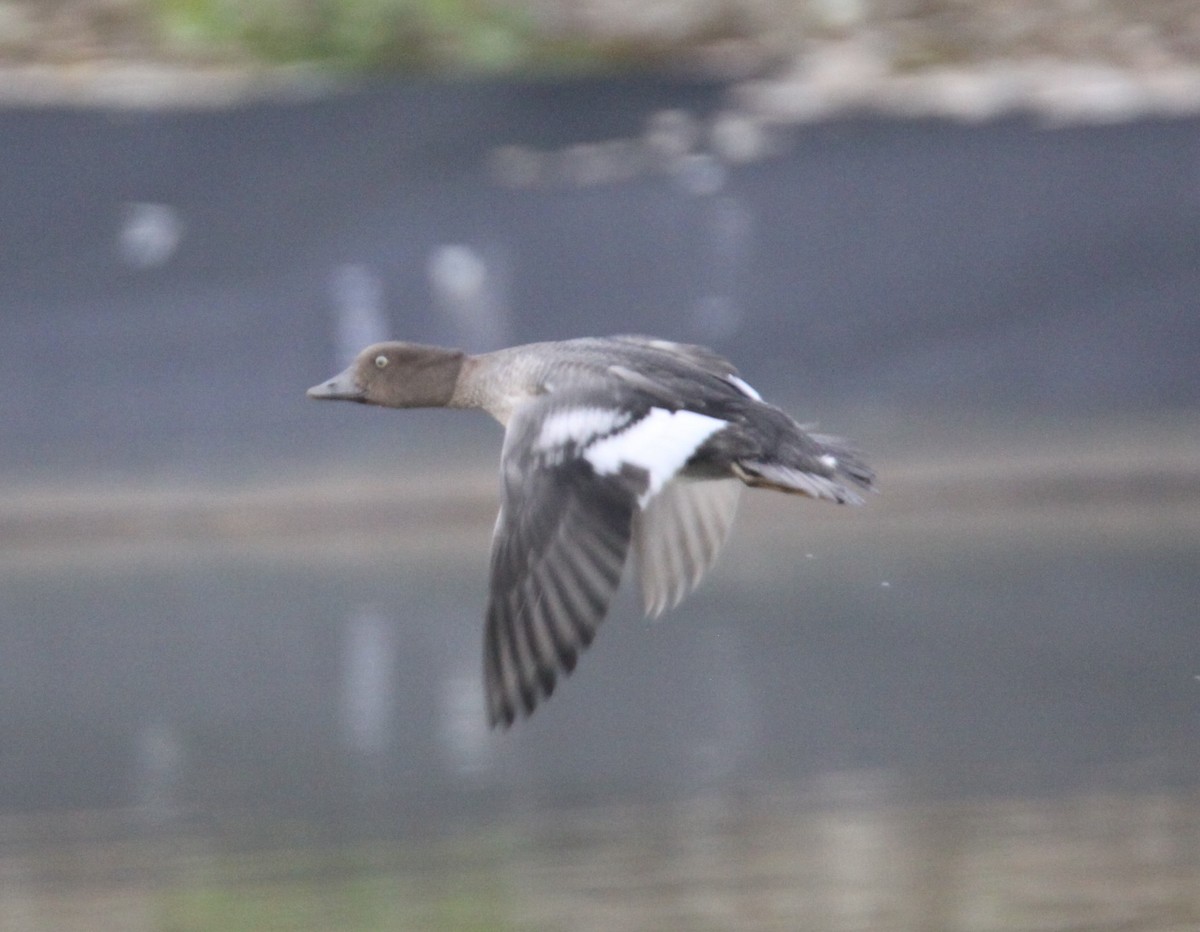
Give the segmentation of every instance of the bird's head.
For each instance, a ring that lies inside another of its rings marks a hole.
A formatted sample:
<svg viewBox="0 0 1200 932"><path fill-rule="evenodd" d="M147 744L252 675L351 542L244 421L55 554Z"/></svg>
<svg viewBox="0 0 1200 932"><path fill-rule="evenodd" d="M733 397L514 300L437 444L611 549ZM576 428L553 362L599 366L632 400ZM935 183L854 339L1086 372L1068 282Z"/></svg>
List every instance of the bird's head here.
<svg viewBox="0 0 1200 932"><path fill-rule="evenodd" d="M436 407L447 406L453 395L465 356L464 351L396 341L374 344L364 349L344 371L307 391L307 397L323 400L344 400L397 408Z"/></svg>

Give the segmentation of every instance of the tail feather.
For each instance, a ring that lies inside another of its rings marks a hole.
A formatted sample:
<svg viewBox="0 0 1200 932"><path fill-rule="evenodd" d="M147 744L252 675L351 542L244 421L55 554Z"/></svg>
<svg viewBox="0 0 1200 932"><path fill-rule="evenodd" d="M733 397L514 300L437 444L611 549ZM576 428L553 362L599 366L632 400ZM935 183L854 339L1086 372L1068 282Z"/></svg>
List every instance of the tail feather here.
<svg viewBox="0 0 1200 932"><path fill-rule="evenodd" d="M815 443L813 449L806 449L789 458L790 462L755 460L741 460L734 464L734 473L747 485L828 500L841 504L863 504L863 498L854 487L874 492L874 472L861 458L859 454L838 438L821 435L807 435Z"/></svg>
<svg viewBox="0 0 1200 932"><path fill-rule="evenodd" d="M836 459L835 474L847 480L853 484L867 491L876 491L874 487L875 473L863 460L860 453L843 438L828 435L812 434L811 437L825 448L825 452Z"/></svg>

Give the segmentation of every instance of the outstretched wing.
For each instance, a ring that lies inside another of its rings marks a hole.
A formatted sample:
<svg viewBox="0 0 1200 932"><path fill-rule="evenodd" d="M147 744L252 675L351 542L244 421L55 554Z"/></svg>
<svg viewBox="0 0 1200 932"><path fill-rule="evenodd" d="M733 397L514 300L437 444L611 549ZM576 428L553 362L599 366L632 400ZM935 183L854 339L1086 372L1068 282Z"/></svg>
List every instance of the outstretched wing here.
<svg viewBox="0 0 1200 932"><path fill-rule="evenodd" d="M678 604L700 581L703 576L714 564L731 529L739 500L742 483L735 479L702 481L680 478L669 483L634 518L634 549L640 580L644 612L653 617Z"/></svg>
<svg viewBox="0 0 1200 932"><path fill-rule="evenodd" d="M638 476L600 475L582 453L586 446L572 437L567 422L552 420L556 413L565 418L573 409L554 404L549 397L521 406L509 422L502 457L502 503L492 543L490 588L485 627L484 662L489 724L508 726L518 714L530 714L540 700L552 694L558 674L572 672L580 652L590 644L618 586L629 547L632 520L639 492ZM600 436L615 423L602 417L599 409L576 408L577 414L573 427L578 435Z"/></svg>
<svg viewBox="0 0 1200 932"><path fill-rule="evenodd" d="M619 583L632 538L635 513L652 503L703 443L726 423L694 412L659 409L638 398L626 398L621 406L595 391L545 395L517 408L509 422L502 455L502 504L493 539L490 589L485 627L484 666L489 723L509 726L518 714L528 714L554 690L558 674L571 672L603 619Z"/></svg>

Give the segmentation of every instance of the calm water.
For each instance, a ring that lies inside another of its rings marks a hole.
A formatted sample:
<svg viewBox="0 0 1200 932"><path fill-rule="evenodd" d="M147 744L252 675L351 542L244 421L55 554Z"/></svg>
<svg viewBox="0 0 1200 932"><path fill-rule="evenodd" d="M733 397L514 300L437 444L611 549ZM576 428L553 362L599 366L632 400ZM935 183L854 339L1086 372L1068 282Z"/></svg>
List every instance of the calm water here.
<svg viewBox="0 0 1200 932"><path fill-rule="evenodd" d="M782 930L1194 930L1198 925L1200 431L1196 414L1197 289L1196 121L1163 120L1052 132L1020 118L973 126L850 119L769 136L767 161L723 164L701 142L678 163L619 181L513 187L495 175L495 155L524 151L557 173L594 141L639 143L653 115L682 108L698 119L733 102L720 89L639 78L624 82L394 84L314 100L190 112L14 111L3 116L6 181L0 192L0 350L6 374L0 452L0 930ZM886 493L858 512L752 495L721 565L679 611L648 625L625 594L577 672L535 717L504 737L484 730L479 655L498 430L432 411L399 418L308 403L302 389L335 371L335 359L383 335L470 347L629 330L717 344L767 396L870 449ZM477 469L464 489L442 472ZM440 471L416 476L418 450Z"/></svg>
<svg viewBox="0 0 1200 932"><path fill-rule="evenodd" d="M254 543L253 508L235 501L210 520L227 523L222 536L195 530L175 510L171 532L148 530L141 545L65 547L34 560L6 557L0 591L0 929L400 928L495 929L1185 929L1200 919L1198 524L1191 481L1161 476L1146 487L1138 465L1085 481L1026 480L1017 494L896 466L890 494L857 511L751 495L725 559L700 591L660 623L643 623L626 592L578 670L534 717L505 736L485 731L479 678L480 620L491 504L487 493L456 510L385 500L331 530L284 535L270 548Z"/></svg>

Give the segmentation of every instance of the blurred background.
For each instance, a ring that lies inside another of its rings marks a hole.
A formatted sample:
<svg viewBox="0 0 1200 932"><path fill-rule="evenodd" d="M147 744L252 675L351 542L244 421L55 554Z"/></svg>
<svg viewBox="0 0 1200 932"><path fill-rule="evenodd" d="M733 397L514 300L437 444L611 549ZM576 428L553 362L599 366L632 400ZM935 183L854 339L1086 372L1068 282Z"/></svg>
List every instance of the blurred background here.
<svg viewBox="0 0 1200 932"><path fill-rule="evenodd" d="M0 814L0 930L1140 930L1187 931L1200 925L1200 12L1193 2L934 0L361 0L249 2L234 0L0 2ZM650 624L624 591L578 670L532 718L503 735L485 729L479 652L501 430L482 414L315 405L303 393L385 336L483 350L521 342L626 331L704 343L727 355L768 399L867 450L883 493L858 510L750 493L721 563L681 608Z"/></svg>

